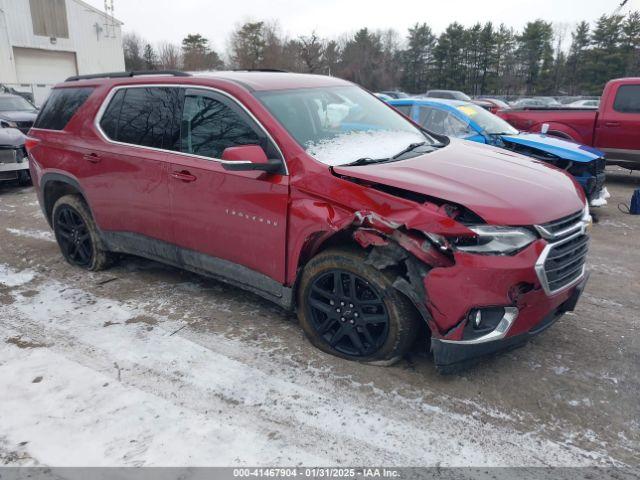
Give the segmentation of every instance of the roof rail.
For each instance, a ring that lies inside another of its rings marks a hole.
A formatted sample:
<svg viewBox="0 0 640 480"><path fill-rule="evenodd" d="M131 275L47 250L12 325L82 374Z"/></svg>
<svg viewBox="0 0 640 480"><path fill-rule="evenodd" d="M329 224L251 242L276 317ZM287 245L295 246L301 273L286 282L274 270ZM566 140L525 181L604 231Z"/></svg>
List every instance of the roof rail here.
<svg viewBox="0 0 640 480"><path fill-rule="evenodd" d="M286 73L290 73L289 71L285 70L278 69L264 68L257 68L255 69L235 69L232 71L239 72L273 72Z"/></svg>
<svg viewBox="0 0 640 480"><path fill-rule="evenodd" d="M122 78L146 75L161 75L184 76L192 76L189 73L177 70L143 70L141 71L132 71L112 72L96 74L80 75L68 77L65 82L77 81L79 80L103 78Z"/></svg>

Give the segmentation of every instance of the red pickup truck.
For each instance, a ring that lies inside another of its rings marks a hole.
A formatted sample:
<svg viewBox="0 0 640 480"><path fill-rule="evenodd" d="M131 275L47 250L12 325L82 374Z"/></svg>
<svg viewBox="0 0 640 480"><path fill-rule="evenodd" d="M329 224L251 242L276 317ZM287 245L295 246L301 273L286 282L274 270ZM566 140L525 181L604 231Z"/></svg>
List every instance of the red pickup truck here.
<svg viewBox="0 0 640 480"><path fill-rule="evenodd" d="M640 169L640 78L623 78L609 81L604 89L598 110L539 108L511 109L498 112L500 116L521 131L538 132L544 130L543 125L548 124L548 134L571 140L598 148L606 153L608 163L620 165L632 169Z"/></svg>

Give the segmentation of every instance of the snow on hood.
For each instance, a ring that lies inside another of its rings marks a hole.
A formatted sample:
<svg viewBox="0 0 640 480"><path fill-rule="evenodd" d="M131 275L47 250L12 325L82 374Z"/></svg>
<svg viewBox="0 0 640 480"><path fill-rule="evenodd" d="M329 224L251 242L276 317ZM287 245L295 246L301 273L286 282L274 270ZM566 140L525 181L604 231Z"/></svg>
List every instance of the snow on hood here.
<svg viewBox="0 0 640 480"><path fill-rule="evenodd" d="M37 110L24 111L0 111L0 118L12 121L17 121L21 122L28 121L34 122L37 116L38 112Z"/></svg>
<svg viewBox="0 0 640 480"><path fill-rule="evenodd" d="M542 134L532 133L521 133L517 135L501 135L502 140L508 143L513 143L526 146L537 149L544 152L549 153L566 160L581 162L589 162L601 157L604 157L604 153L599 150L589 146L583 145L556 137Z"/></svg>
<svg viewBox="0 0 640 480"><path fill-rule="evenodd" d="M401 131L377 130L370 130L366 131L353 131L341 134L329 139L324 139L318 142L311 142L306 145L306 152L326 165L333 166L343 165L354 161L360 158L388 158L398 153L412 143L421 142L427 140L421 134Z"/></svg>
<svg viewBox="0 0 640 480"><path fill-rule="evenodd" d="M339 174L408 190L463 205L479 215L490 224L505 225L529 225L545 223L571 214L584 208L585 202L581 189L569 175L545 163L502 149L468 141L452 139L449 145L436 151L405 160L354 167L335 167L334 171Z"/></svg>

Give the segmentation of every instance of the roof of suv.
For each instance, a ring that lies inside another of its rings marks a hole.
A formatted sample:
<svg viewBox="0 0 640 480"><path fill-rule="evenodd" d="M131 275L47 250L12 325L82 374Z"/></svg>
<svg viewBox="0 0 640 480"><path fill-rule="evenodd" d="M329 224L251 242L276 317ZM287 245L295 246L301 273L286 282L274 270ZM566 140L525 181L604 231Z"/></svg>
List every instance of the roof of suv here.
<svg viewBox="0 0 640 480"><path fill-rule="evenodd" d="M197 77L207 77L223 79L243 84L244 86L258 91L275 90L299 88L308 88L330 86L345 86L352 85L351 82L346 81L339 78L322 75L307 74L284 72L244 71L214 71L210 72L194 72L193 75Z"/></svg>
<svg viewBox="0 0 640 480"><path fill-rule="evenodd" d="M162 73L142 72L130 76L123 72L108 73L103 77L98 76L71 78L59 86L71 86L76 82L83 82L88 81L92 83L106 81L112 81L119 84L126 83L140 83L146 79L171 79L175 83L182 83L183 79L186 84L193 84L193 80L199 78L203 79L222 80L235 83L253 91L262 91L320 87L343 86L354 85L350 82L334 77L319 75L284 72L256 71L207 71L203 72L192 72L178 75L179 71L175 75Z"/></svg>

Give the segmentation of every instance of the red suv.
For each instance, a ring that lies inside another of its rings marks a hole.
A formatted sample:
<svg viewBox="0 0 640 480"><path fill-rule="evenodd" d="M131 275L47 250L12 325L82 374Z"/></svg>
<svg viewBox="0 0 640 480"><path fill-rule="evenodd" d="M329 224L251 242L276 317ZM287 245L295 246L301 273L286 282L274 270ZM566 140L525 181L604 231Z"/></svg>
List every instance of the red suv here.
<svg viewBox="0 0 640 480"><path fill-rule="evenodd" d="M296 311L303 329L317 347L336 356L360 361L388 363L402 356L418 337L422 321L426 323L437 368L448 372L479 356L524 342L575 306L587 278L585 266L590 218L582 191L570 176L543 163L500 149L428 133L357 85L332 77L284 73L248 71L194 76L179 72L150 75L129 72L92 77L74 77L55 87L38 117L27 142L31 171L41 204L66 260L89 271L106 268L115 252L135 254L227 281Z"/></svg>

